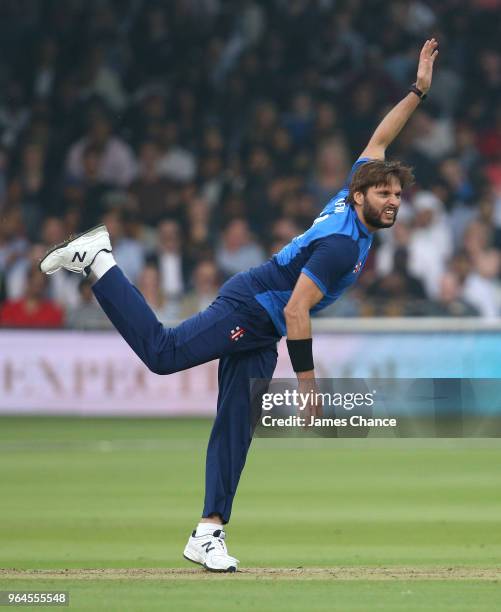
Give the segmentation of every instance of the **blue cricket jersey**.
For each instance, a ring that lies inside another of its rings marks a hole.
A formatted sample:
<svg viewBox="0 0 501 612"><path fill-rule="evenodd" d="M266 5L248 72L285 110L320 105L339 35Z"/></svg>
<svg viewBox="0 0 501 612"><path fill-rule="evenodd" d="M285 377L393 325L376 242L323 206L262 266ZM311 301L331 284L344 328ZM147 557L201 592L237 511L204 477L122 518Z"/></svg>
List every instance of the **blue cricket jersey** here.
<svg viewBox="0 0 501 612"><path fill-rule="evenodd" d="M371 159L362 157L354 163L348 178L343 187L327 204L308 230L294 239L268 261L260 266L238 274L227 282L221 289L221 294L236 299L249 299L252 295L267 312L280 335L286 335L286 326L283 312L301 273L305 274L322 290L323 298L309 311L313 314L333 303L344 291L356 281L365 263L373 237L360 221L353 207L345 201L349 191L349 184L354 171L360 166Z"/></svg>

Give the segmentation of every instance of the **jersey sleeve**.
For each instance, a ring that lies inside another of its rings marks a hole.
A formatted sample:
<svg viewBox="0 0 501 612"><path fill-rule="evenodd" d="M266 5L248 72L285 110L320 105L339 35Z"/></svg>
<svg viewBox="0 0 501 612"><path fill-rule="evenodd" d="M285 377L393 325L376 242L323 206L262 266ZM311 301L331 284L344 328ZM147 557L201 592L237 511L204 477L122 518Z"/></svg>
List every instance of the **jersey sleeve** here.
<svg viewBox="0 0 501 612"><path fill-rule="evenodd" d="M370 161L373 161L372 158L365 157L361 157L355 161L345 182L342 189L349 189L349 186L353 176L357 169L362 165Z"/></svg>
<svg viewBox="0 0 501 612"><path fill-rule="evenodd" d="M317 285L324 295L329 294L338 280L355 267L359 256L359 246L351 237L339 234L333 234L315 241L313 252L301 271L305 274Z"/></svg>

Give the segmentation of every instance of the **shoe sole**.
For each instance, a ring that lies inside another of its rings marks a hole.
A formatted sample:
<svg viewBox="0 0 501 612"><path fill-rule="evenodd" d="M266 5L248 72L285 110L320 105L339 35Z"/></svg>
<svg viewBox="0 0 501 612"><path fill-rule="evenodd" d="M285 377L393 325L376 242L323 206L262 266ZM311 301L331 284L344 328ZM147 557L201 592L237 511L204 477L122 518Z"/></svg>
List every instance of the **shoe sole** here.
<svg viewBox="0 0 501 612"><path fill-rule="evenodd" d="M231 566L227 569L214 569L207 566L206 564L195 561L192 559L183 554L183 557L187 560L206 569L208 571L215 573L235 573L236 571L236 567L232 566Z"/></svg>
<svg viewBox="0 0 501 612"><path fill-rule="evenodd" d="M42 259L40 261L38 265L40 272L42 272L41 264L47 259L47 257L55 251L59 249L63 248L67 246L72 242L79 238L88 234L100 228L104 228L106 231L106 227L103 223L93 227L79 234L74 235L70 235L70 237L63 242L56 245L46 252Z"/></svg>
<svg viewBox="0 0 501 612"><path fill-rule="evenodd" d="M217 573L235 573L236 571L236 567L232 566L226 569L214 569L209 567L205 564L203 564L203 567L210 572Z"/></svg>

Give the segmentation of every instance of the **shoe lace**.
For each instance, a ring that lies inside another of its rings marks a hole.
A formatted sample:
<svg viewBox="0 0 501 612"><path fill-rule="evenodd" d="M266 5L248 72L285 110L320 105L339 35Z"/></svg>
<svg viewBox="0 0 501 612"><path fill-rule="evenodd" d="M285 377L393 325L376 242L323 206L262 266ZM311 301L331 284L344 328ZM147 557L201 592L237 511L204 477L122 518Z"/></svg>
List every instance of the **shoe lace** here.
<svg viewBox="0 0 501 612"><path fill-rule="evenodd" d="M215 544L219 546L224 552L226 555L227 553L227 549L225 541L225 532L222 530L217 530L213 533L214 541L215 539Z"/></svg>

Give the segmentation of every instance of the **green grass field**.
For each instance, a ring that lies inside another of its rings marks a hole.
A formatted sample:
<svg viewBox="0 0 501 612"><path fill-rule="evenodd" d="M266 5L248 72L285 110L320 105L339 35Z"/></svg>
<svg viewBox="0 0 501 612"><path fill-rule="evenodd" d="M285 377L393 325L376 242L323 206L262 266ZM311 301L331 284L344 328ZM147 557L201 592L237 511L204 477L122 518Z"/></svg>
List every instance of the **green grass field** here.
<svg viewBox="0 0 501 612"><path fill-rule="evenodd" d="M183 546L201 511L205 447L211 423L201 420L107 420L4 418L0 420L0 568L0 590L70 590L71 610L217 610L222 612L237 610L407 610L494 611L501 606L501 440L256 440L251 450L227 532L230 553L240 558L242 571L235 576L206 574L182 559Z"/></svg>

